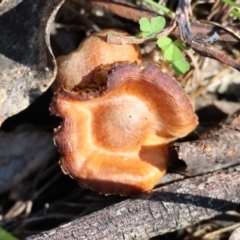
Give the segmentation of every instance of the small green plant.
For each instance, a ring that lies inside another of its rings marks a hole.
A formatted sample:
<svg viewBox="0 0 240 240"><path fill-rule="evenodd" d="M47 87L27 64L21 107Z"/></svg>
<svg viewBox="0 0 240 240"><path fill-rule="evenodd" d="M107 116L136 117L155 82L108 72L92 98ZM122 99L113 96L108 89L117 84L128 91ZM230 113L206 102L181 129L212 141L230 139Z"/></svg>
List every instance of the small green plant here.
<svg viewBox="0 0 240 240"><path fill-rule="evenodd" d="M142 32L143 37L146 38L152 37L161 32L165 26L166 22L165 18L160 16L158 17L153 17L150 22L147 18L144 17L139 20L140 28L140 29Z"/></svg>
<svg viewBox="0 0 240 240"><path fill-rule="evenodd" d="M190 68L189 64L188 63L185 59L183 59L182 53L180 49L185 50L187 49L181 41L181 40L172 41L172 39L168 37L162 37L158 38L157 43L158 47L162 50L163 54L163 60L166 62L171 63L175 72L179 74L183 74L187 72ZM152 18L150 21L148 19L144 17L139 20L140 28L142 32L142 36L145 38L149 38L154 36L160 33L164 29L166 22L165 18L161 16L160 16Z"/></svg>
<svg viewBox="0 0 240 240"><path fill-rule="evenodd" d="M189 71L190 67L188 62L183 58L180 48L183 50L187 50L188 48L184 46L184 45L181 40L178 39L173 42L171 38L167 37L161 37L157 40L157 44L159 48L163 51L163 57L164 61L169 62L171 63L173 68L175 72L179 74L183 74Z"/></svg>
<svg viewBox="0 0 240 240"><path fill-rule="evenodd" d="M223 0L221 1L227 4L232 7L233 7L233 11L232 9L231 14L239 19L240 19L240 4L234 2L230 0Z"/></svg>

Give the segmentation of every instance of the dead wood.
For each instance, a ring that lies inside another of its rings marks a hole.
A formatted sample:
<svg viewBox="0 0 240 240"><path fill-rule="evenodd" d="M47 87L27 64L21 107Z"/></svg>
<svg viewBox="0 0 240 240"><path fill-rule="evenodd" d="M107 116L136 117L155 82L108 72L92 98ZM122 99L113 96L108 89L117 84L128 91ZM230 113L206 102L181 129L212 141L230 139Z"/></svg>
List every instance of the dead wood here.
<svg viewBox="0 0 240 240"><path fill-rule="evenodd" d="M181 173L182 175L189 176L197 175L215 171L224 168L232 166L240 163L240 150L239 146L240 138L240 110L238 110L223 121L219 125L202 135L200 139L195 141L185 142L178 142L174 143L169 146L170 158L169 157L170 163L169 162L170 168L174 168L180 164L176 164L178 160L184 161L186 165L186 171Z"/></svg>
<svg viewBox="0 0 240 240"><path fill-rule="evenodd" d="M180 181L173 183L107 208L52 230L27 238L30 239L147 239L154 236L186 227L219 214L224 211L236 208L240 200L240 166L223 170L219 172ZM1 22L5 23L3 27L3 37L0 41L0 57L4 60L1 68L3 83L2 89L7 88L8 97L3 118L7 117L22 109L18 104L25 105L34 100L47 88L54 78L55 71L55 61L48 42L49 38L50 23L57 10L57 6L64 1L56 0L48 4L43 0L36 2L32 0L21 0L19 1L1 1L0 6L6 6L6 10L2 8ZM220 138L224 158L218 159L216 155L221 155L218 149L213 148L215 156L206 154L191 163L192 155L188 155L187 163L190 174L198 173L197 167L193 168L197 162L201 166L205 156L206 163L201 174L225 167L238 164L239 153L235 152L238 144L234 144L238 139L239 126L232 125L226 122L223 128L219 126L214 135L205 135L205 142L210 139L210 143L201 150L201 154L215 141L213 147L217 147ZM190 23L192 33L198 38L207 36L216 31L220 41L238 42L239 29L233 30L236 35L226 31L222 28L207 24ZM145 12L141 7L131 6L115 10L115 14L136 21L143 16L151 18L157 14L146 10ZM117 1L99 0L112 11L118 2L122 2L121 7L125 1ZM25 31L32 20L36 25L33 30L29 29L29 38L25 37ZM180 36L179 27L176 27L171 33L176 36ZM226 134L234 134L225 139L220 137L222 131ZM19 55L19 50L22 46L29 51ZM15 55L21 56L20 62L14 61ZM205 51L197 49L198 45L194 49L202 55ZM12 48L8 46L7 42L14 43ZM5 78L5 73L9 73L12 77ZM6 100L3 93L1 105ZM38 18L36 22L32 16L36 14ZM41 221L37 221L37 225L41 228ZM41 16L41 12L47 17L50 13L50 18ZM38 215L33 210L31 216ZM189 146L194 142L189 142L185 145ZM193 41L192 48L197 45ZM43 225L48 223L47 217ZM11 35L12 27L15 34ZM22 84L22 78L27 80ZM219 168L214 168L217 162ZM50 191L45 195L52 195ZM32 222L28 218L25 222ZM110 6L109 2L115 4ZM42 47L35 49L38 45ZM19 8L23 13L18 12ZM44 211L43 219L46 216ZM212 165L208 165L210 160ZM16 218L12 220L17 222ZM20 30L21 34L17 35Z"/></svg>
<svg viewBox="0 0 240 240"><path fill-rule="evenodd" d="M157 189L151 192L140 195L109 207L54 229L35 236L28 237L27 240L62 239L126 239L147 239L151 237L169 232L197 223L202 220L214 217L222 212L235 208L238 204L240 200L240 171L230 167L229 169L218 173L209 174L202 176L173 183Z"/></svg>

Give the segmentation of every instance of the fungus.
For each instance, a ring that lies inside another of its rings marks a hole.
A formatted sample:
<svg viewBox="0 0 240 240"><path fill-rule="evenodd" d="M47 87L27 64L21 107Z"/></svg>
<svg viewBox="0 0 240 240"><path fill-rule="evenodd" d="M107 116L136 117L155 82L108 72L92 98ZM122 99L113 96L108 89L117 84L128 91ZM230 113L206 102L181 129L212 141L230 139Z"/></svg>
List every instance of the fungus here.
<svg viewBox="0 0 240 240"><path fill-rule="evenodd" d="M191 104L184 91L176 81L166 74L162 73L159 67L155 65L150 65L142 70L135 64L126 64L115 65L107 74L107 82L98 95L93 97L86 94L67 91L61 87L55 94L50 109L53 114L60 116L63 120L61 127L55 130L54 140L61 154L60 164L63 171L78 181L81 186L106 194L132 195L151 190L166 172L168 155L167 148L168 143L186 135L196 128L198 121Z"/></svg>
<svg viewBox="0 0 240 240"><path fill-rule="evenodd" d="M73 90L73 88L84 86L90 82L96 72L102 70L102 69L106 70L110 68L113 64L117 63L130 62L130 63L137 62L139 65L141 62L141 56L140 49L137 45L131 44L121 45L111 44L106 42L106 38L108 33L117 34L121 36L128 35L126 32L120 30L114 29L107 29L95 33L91 35L82 42L77 49L68 55L58 57L57 62L58 70L56 79L52 87L54 92L62 86L68 90Z"/></svg>

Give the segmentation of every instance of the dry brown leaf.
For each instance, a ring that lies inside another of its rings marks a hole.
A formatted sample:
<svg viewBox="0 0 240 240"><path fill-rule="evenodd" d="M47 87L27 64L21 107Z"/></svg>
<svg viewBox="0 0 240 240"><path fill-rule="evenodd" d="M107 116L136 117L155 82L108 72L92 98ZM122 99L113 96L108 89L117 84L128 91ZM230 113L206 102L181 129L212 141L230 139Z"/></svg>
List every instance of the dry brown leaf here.
<svg viewBox="0 0 240 240"><path fill-rule="evenodd" d="M59 8L64 0L57 0L51 1L43 0L39 1L31 0L18 0L8 1L4 0L0 2L0 17L1 27L0 50L0 110L0 125L6 119L26 108L50 86L54 79L56 74L56 66L55 59L51 51L49 38L50 32L50 26Z"/></svg>

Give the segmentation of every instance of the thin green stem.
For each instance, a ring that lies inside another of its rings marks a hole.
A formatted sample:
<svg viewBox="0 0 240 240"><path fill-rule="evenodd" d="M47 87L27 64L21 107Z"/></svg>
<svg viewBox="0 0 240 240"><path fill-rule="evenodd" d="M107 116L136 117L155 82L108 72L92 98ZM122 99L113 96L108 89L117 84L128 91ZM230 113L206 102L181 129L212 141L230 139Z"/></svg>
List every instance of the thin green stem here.
<svg viewBox="0 0 240 240"><path fill-rule="evenodd" d="M152 0L142 0L145 2L149 4L162 11L168 15L173 16L174 13L168 8L161 5L157 3Z"/></svg>
<svg viewBox="0 0 240 240"><path fill-rule="evenodd" d="M221 1L231 6L238 8L240 8L240 4L238 4L230 0L223 0Z"/></svg>

